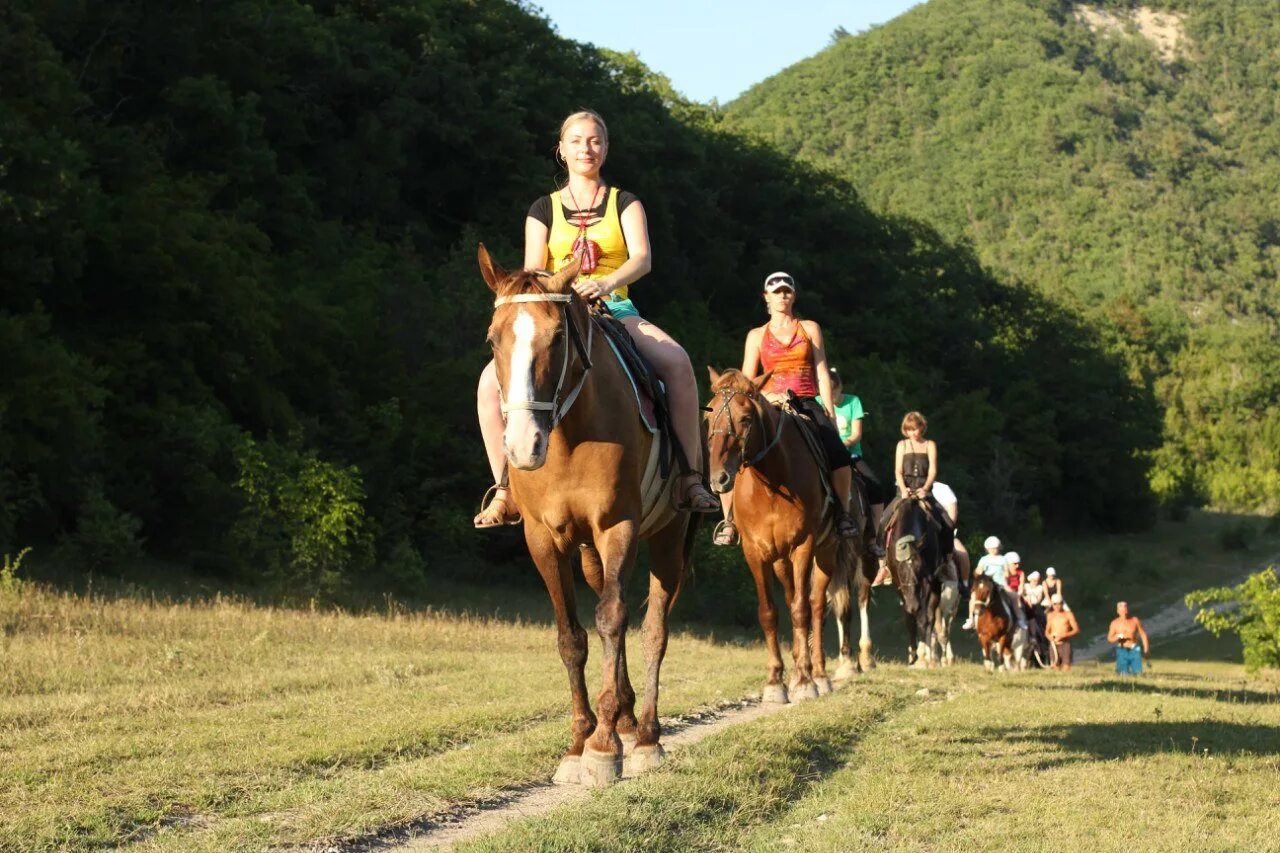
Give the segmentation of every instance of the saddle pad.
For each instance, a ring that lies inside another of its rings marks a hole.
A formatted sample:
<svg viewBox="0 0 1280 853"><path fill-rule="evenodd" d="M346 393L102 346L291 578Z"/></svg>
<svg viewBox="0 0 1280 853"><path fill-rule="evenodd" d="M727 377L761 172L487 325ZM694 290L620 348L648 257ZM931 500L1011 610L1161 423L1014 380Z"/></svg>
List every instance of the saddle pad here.
<svg viewBox="0 0 1280 853"><path fill-rule="evenodd" d="M637 382L628 365L627 361L622 356L611 337L604 335L605 339L608 343L629 381L639 410L641 421L651 434L658 434L658 423L654 403L650 396L645 392Z"/></svg>

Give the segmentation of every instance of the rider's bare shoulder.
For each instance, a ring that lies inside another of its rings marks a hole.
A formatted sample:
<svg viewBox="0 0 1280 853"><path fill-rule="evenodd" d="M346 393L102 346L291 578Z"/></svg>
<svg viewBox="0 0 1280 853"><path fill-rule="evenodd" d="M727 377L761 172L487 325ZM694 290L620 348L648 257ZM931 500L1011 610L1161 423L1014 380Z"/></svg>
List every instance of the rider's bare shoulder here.
<svg viewBox="0 0 1280 853"><path fill-rule="evenodd" d="M801 319L801 323L806 332L810 336L821 335L822 331L821 327L817 321L805 319Z"/></svg>

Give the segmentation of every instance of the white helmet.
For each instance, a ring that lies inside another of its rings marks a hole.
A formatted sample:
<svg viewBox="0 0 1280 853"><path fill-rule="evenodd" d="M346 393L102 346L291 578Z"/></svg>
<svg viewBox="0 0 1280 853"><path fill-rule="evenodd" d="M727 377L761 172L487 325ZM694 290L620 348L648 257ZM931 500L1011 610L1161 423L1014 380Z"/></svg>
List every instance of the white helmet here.
<svg viewBox="0 0 1280 853"><path fill-rule="evenodd" d="M1028 580L1038 580L1041 576L1040 571L1032 571L1028 576Z"/></svg>
<svg viewBox="0 0 1280 853"><path fill-rule="evenodd" d="M1063 598L1061 594L1056 593L1051 596L1051 604L1063 604Z"/></svg>
<svg viewBox="0 0 1280 853"><path fill-rule="evenodd" d="M1020 564L1021 560L1019 554L1015 551L1010 551L1005 554L1005 560L1006 564L1012 563L1015 564Z"/></svg>
<svg viewBox="0 0 1280 853"><path fill-rule="evenodd" d="M997 549L1001 547L1001 543L998 537L994 535L987 537L983 544L984 549L990 549L994 548Z"/></svg>
<svg viewBox="0 0 1280 853"><path fill-rule="evenodd" d="M1048 567L1045 571L1046 577L1056 577L1057 573L1055 567Z"/></svg>

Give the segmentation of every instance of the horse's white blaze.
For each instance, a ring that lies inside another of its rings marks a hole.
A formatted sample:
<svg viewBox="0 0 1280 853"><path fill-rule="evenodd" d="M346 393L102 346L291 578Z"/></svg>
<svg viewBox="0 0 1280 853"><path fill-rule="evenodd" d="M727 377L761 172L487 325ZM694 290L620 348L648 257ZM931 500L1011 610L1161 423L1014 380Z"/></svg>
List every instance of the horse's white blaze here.
<svg viewBox="0 0 1280 853"><path fill-rule="evenodd" d="M525 308L521 308L513 324L514 339L508 376L507 403L534 402L533 345L536 328L534 318ZM538 467L543 460L539 451L545 451L545 442L540 441L541 433L533 410L514 409L508 412L504 435L504 444L508 457L516 468Z"/></svg>

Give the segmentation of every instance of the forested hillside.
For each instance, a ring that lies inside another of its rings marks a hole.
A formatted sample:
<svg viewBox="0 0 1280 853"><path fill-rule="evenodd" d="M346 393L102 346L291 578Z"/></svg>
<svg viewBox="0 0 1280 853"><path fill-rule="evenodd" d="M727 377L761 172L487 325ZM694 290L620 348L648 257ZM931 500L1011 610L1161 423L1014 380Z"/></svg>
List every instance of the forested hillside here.
<svg viewBox="0 0 1280 853"><path fill-rule="evenodd" d="M1024 281L1086 319L1156 395L1165 411L1162 446L1153 456L1152 485L1166 502L1203 501L1229 508L1275 509L1280 503L1280 353L1276 327L1280 247L1280 127L1276 121L1280 75L1280 5L1271 0L1080 4L1058 0L933 0L882 27L848 38L752 89L726 109L726 124L849 179L877 212L922 218L951 240L971 242L981 261L1004 279ZM1076 438L1084 446L1105 432L1093 428Z"/></svg>
<svg viewBox="0 0 1280 853"><path fill-rule="evenodd" d="M1150 516L1143 449L1153 447L1160 426L1154 402L1097 333L1035 290L997 280L970 253L916 220L871 214L847 182L717 128L711 111L687 103L634 60L563 40L529 9L500 0L400 0L396 2L54 3L17 0L0 6L0 247L0 545L58 543L80 568L109 567L145 551L226 575L264 577L294 595L336 589L353 582L410 588L495 538L471 532L470 517L488 478L474 420L474 382L484 362L489 296L475 269L475 242L483 238L501 260L516 264L526 207L557 180L550 154L560 118L585 104L605 113L614 143L607 172L645 201L654 238L655 272L632 292L639 306L687 343L695 363L736 364L747 327L764 317L758 295L763 273L785 267L800 278L802 310L826 325L834 356L871 412L868 446L886 474L897 420L909 406L925 410L943 447L945 478L965 495L970 519L1137 524Z"/></svg>

